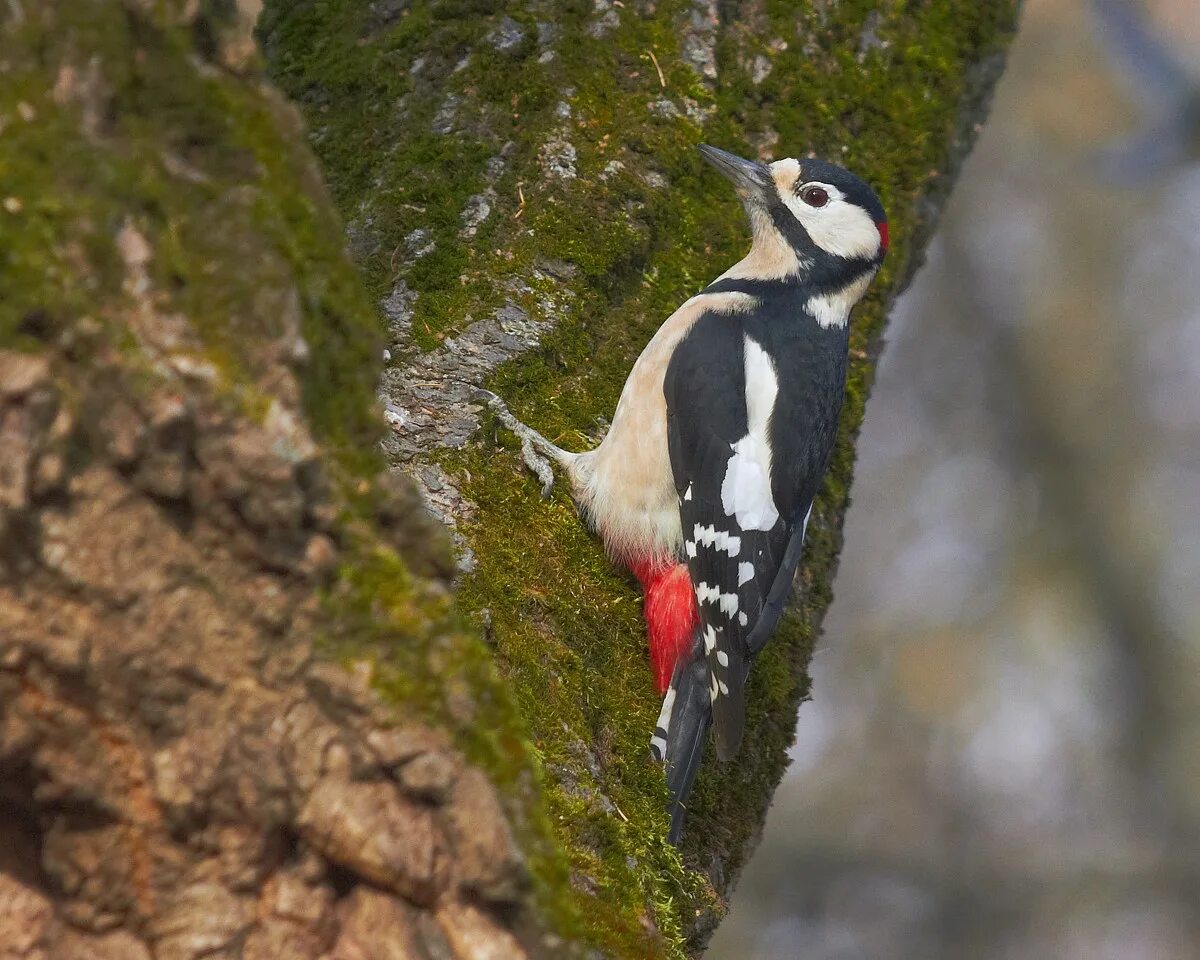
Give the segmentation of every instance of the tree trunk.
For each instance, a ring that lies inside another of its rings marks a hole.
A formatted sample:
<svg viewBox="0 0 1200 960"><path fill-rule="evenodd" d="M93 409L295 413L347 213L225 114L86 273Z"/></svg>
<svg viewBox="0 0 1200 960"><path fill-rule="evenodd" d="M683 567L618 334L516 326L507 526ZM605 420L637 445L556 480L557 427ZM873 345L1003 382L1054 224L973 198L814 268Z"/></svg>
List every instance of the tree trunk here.
<svg viewBox="0 0 1200 960"><path fill-rule="evenodd" d="M261 29L272 77L300 104L360 271L344 256L344 234L292 109L265 81L251 33L259 0L9 0L0 6L0 744L0 958L510 958L546 956L678 957L702 950L781 776L815 630L828 601L856 438L887 302L906 282L983 111L1016 13L1009 0L803 6L666 2L318 0L268 3ZM736 257L746 240L736 203L695 159L699 140L780 155L814 151L841 160L879 187L891 214L894 254L854 327L855 359L836 462L813 515L800 602L754 671L743 759L702 773L683 854L666 845L665 786L645 747L656 713L633 582L606 562L563 493L542 502L507 440L482 426L472 388L486 381L531 422L571 446L592 443L639 346L675 306ZM455 528L462 574L455 598L449 544L381 448ZM373 401L385 345L382 397L386 430Z"/></svg>

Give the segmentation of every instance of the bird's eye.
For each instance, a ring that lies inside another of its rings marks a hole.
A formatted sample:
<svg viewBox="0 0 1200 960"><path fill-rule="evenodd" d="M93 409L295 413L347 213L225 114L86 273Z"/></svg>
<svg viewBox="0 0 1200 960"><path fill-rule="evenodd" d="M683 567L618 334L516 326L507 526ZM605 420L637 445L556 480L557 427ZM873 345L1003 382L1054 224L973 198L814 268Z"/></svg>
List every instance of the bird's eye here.
<svg viewBox="0 0 1200 960"><path fill-rule="evenodd" d="M807 205L818 208L825 206L829 200L828 192L824 189L818 186L809 186L802 189L800 193L800 197Z"/></svg>

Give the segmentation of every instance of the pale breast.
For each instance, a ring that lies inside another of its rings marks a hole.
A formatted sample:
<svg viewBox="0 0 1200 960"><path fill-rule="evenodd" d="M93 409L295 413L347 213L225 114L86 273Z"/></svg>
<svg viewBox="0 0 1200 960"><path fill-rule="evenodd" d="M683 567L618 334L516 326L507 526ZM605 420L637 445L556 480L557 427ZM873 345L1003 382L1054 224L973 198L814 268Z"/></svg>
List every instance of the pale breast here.
<svg viewBox="0 0 1200 960"><path fill-rule="evenodd" d="M611 427L603 442L581 462L579 473L581 499L610 553L619 559L642 558L649 556L674 557L683 545L675 486L668 454L666 408L663 385L667 367L678 343L705 312L731 314L752 309L758 300L744 293L715 293L693 296L664 322L638 358L624 386Z"/></svg>

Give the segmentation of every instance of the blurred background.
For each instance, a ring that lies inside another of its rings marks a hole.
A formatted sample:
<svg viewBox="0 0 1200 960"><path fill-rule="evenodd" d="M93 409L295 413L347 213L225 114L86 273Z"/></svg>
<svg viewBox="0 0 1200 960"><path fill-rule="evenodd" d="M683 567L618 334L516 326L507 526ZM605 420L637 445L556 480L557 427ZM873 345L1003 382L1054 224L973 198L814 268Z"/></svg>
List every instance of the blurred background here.
<svg viewBox="0 0 1200 960"><path fill-rule="evenodd" d="M791 770L778 792L763 839L707 956L716 960L1017 960L1195 960L1200 957L1200 2L1196 0L1027 0L1022 27L987 125L960 181L924 269L893 312L888 343L867 414L834 603L813 669L813 700L801 708Z"/></svg>

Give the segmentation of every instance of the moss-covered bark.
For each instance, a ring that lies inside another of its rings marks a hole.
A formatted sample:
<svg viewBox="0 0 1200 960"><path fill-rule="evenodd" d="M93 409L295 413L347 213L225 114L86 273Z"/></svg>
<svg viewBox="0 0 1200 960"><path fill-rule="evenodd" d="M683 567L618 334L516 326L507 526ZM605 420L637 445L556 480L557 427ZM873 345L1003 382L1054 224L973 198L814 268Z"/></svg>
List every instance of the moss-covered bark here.
<svg viewBox="0 0 1200 960"><path fill-rule="evenodd" d="M294 110L264 79L252 35L255 2L11 2L0 6L0 523L0 941L14 957L347 959L400 950L459 958L536 953L556 925L527 910L530 866L547 906L563 895L520 721L478 636L463 628L450 603L448 541L410 489L383 474L374 392L382 336ZM354 675L328 665L330 657L354 660Z"/></svg>
<svg viewBox="0 0 1200 960"><path fill-rule="evenodd" d="M386 444L393 461L423 478L427 492L456 522L477 564L462 585L459 604L487 629L536 751L549 823L571 866L573 927L619 955L678 955L684 940L701 945L754 838L782 770L817 626L830 597L857 436L887 306L914 270L938 208L980 122L1017 14L1014 0L930 0L922 3L641 0L617 6L604 0L415 0L411 2L268 2L262 32L274 77L303 108L368 288L389 323L391 358L382 389L394 430ZM565 493L543 503L507 441L490 430L468 441L479 414L460 380L488 382L526 420L570 448L594 443L636 352L674 307L741 254L746 239L741 214L722 180L703 169L693 148L700 141L772 157L813 151L845 163L877 187L889 211L894 246L883 273L854 320L854 359L838 450L810 528L799 603L753 672L747 748L738 764L707 768L700 781L682 859L666 845L662 774L647 759L646 738L657 709L645 661L637 591L582 528Z"/></svg>

